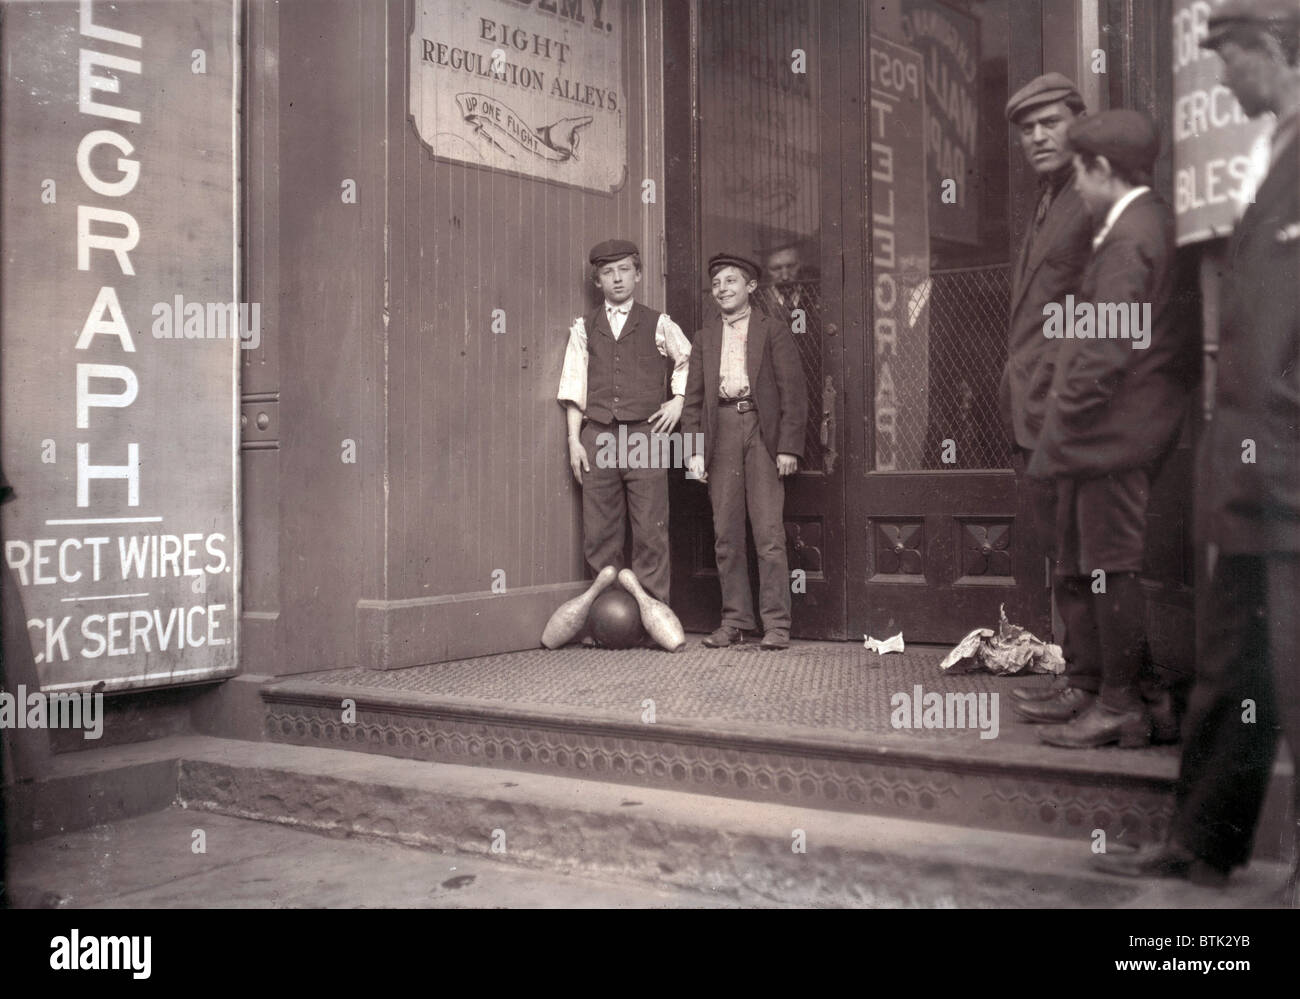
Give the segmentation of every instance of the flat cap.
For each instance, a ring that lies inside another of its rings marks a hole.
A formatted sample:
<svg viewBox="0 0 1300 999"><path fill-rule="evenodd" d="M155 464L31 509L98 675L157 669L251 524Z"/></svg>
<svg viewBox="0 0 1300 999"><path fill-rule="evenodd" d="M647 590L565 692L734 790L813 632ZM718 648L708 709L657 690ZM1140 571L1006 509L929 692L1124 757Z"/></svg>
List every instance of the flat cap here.
<svg viewBox="0 0 1300 999"><path fill-rule="evenodd" d="M617 239L610 239L599 243L590 250L589 259L591 265L598 266L630 256L639 254L639 250L635 244L627 240Z"/></svg>
<svg viewBox="0 0 1300 999"><path fill-rule="evenodd" d="M761 267L755 262L738 254L724 253L715 253L708 261L708 272L711 278L720 268L728 266L736 267L748 275L751 280L758 280L761 274Z"/></svg>
<svg viewBox="0 0 1300 999"><path fill-rule="evenodd" d="M1008 100L1005 111L1008 121L1015 122L1020 114L1035 107L1065 100L1071 96L1082 105L1082 98L1073 81L1059 72L1049 72L1032 80L1018 91Z"/></svg>
<svg viewBox="0 0 1300 999"><path fill-rule="evenodd" d="M1209 16L1207 36L1199 43L1202 48L1215 49L1232 35L1234 31L1243 27L1263 27L1278 26L1295 30L1300 29L1300 0L1226 0Z"/></svg>
<svg viewBox="0 0 1300 999"><path fill-rule="evenodd" d="M1115 109L1078 119L1069 126L1066 136L1072 149L1106 157L1109 162L1126 167L1130 172L1147 174L1151 172L1160 148L1159 134L1153 121L1146 113L1127 109Z"/></svg>

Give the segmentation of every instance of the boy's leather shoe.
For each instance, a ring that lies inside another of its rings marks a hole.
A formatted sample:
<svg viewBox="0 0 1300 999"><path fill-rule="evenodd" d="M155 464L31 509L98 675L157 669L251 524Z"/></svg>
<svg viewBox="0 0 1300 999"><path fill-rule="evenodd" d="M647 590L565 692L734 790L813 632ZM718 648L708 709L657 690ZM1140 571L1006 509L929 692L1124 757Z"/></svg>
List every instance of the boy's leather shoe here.
<svg viewBox="0 0 1300 999"><path fill-rule="evenodd" d="M1130 877L1183 877L1205 887L1220 887L1227 882L1228 872L1200 858L1191 850L1171 840L1129 852L1096 854L1091 857L1092 867L1109 874Z"/></svg>
<svg viewBox="0 0 1300 999"><path fill-rule="evenodd" d="M723 648L743 641L743 634L740 630L724 625L702 640L702 644L711 648Z"/></svg>
<svg viewBox="0 0 1300 999"><path fill-rule="evenodd" d="M760 644L760 648L767 650L783 650L788 649L790 644L788 632L778 629L771 629L766 632Z"/></svg>
<svg viewBox="0 0 1300 999"><path fill-rule="evenodd" d="M1092 705L1096 699L1096 694L1073 687L1068 687L1045 700L1033 701L1013 701L1012 706L1014 713L1026 721L1036 723L1062 723L1071 720Z"/></svg>
<svg viewBox="0 0 1300 999"><path fill-rule="evenodd" d="M1025 701L1040 701L1050 699L1058 694L1069 686L1069 679L1064 673L1053 678L1050 684L1042 686L1024 686L1013 688L1010 695L1014 700Z"/></svg>
<svg viewBox="0 0 1300 999"><path fill-rule="evenodd" d="M1047 744L1068 748L1094 748L1116 743L1122 748L1140 748L1149 745L1151 734L1151 719L1145 708L1121 711L1111 709L1098 699L1086 710L1068 724L1045 727L1040 733L1041 740Z"/></svg>

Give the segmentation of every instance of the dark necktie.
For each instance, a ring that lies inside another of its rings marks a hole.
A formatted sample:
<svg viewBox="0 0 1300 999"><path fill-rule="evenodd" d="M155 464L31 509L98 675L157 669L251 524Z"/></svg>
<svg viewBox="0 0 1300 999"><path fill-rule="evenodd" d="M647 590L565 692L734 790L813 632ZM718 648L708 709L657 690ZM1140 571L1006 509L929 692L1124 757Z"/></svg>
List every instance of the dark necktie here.
<svg viewBox="0 0 1300 999"><path fill-rule="evenodd" d="M1046 187L1039 199L1035 215L1034 226L1035 232L1040 229L1047 215L1052 199L1052 188Z"/></svg>

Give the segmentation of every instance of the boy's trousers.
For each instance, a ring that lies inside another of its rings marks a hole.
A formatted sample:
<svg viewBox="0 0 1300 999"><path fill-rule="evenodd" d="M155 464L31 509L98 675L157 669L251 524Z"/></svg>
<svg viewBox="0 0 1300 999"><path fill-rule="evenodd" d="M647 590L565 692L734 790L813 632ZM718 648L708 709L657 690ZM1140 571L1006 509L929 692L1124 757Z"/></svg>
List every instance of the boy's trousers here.
<svg viewBox="0 0 1300 999"><path fill-rule="evenodd" d="M1170 838L1222 870L1247 863L1272 770L1279 732L1285 736L1294 766L1300 766L1300 615L1295 612L1295 596L1300 587L1300 554L1281 552L1263 555L1219 554L1208 583L1198 595L1198 647L1195 681L1183 726L1183 750Z"/></svg>
<svg viewBox="0 0 1300 999"><path fill-rule="evenodd" d="M633 540L631 569L641 584L651 596L667 604L670 590L669 499L667 471L663 467L638 469L598 466L599 434L608 433L618 436L619 423L603 424L587 420L580 430L580 440L587 453L590 470L584 472L582 486L584 555L593 575L606 566L623 567L627 524L630 519ZM627 435L651 434L650 422L627 423Z"/></svg>
<svg viewBox="0 0 1300 999"><path fill-rule="evenodd" d="M753 630L755 622L746 551L746 513L749 518L758 557L760 610L763 628L789 630L791 622L790 582L783 520L784 488L774 461L762 440L757 410L740 413L736 407L719 405L716 438L708 469L708 484L713 512L716 557L722 592L722 625L742 630Z"/></svg>

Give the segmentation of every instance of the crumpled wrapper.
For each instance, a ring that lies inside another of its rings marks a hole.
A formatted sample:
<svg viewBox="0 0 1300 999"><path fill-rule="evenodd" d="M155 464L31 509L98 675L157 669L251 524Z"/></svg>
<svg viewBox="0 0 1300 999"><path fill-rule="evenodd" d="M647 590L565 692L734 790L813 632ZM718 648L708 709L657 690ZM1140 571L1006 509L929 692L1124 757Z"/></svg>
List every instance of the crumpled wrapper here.
<svg viewBox="0 0 1300 999"><path fill-rule="evenodd" d="M1060 674L1064 672L1065 664L1060 646L1042 641L1025 629L1008 621L1002 605L997 633L985 628L973 630L954 647L940 665L942 671L956 673L962 673L985 669L997 675L1014 675L1022 672Z"/></svg>
<svg viewBox="0 0 1300 999"><path fill-rule="evenodd" d="M905 645L902 633L900 632L886 640L880 640L864 635L864 648L869 651L875 651L879 655L896 652L901 653L905 651Z"/></svg>

